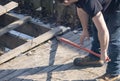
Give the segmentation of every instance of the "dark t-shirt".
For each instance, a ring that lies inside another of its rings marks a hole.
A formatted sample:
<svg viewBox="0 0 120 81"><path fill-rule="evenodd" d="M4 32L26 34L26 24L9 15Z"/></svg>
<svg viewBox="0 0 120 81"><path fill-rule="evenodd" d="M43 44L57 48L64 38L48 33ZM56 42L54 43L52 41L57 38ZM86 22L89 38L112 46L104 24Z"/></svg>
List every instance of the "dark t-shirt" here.
<svg viewBox="0 0 120 81"><path fill-rule="evenodd" d="M82 8L89 16L93 17L100 11L105 12L112 0L80 0L76 3L75 3L78 8Z"/></svg>
<svg viewBox="0 0 120 81"><path fill-rule="evenodd" d="M106 11L108 13L113 13L117 10L118 11L119 10L120 12L120 0L112 0L110 5L108 7Z"/></svg>

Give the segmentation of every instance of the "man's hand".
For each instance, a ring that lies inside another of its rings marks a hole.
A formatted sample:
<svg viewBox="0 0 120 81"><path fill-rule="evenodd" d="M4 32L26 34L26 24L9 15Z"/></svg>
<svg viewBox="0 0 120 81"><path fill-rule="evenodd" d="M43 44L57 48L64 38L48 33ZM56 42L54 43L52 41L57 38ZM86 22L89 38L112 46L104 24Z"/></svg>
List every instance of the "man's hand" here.
<svg viewBox="0 0 120 81"><path fill-rule="evenodd" d="M85 40L89 40L90 39L88 30L86 29L87 30L83 30L81 35L80 38L80 44L83 45L84 41Z"/></svg>
<svg viewBox="0 0 120 81"><path fill-rule="evenodd" d="M111 60L108 56L108 54L101 54L101 58L100 56L101 61L103 61L105 63L111 61Z"/></svg>

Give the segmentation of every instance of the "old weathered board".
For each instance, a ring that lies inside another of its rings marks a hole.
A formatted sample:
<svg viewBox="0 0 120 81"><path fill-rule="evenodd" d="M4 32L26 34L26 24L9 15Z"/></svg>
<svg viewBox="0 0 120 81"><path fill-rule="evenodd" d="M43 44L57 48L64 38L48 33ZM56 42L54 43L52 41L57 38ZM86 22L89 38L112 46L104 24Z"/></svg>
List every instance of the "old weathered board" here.
<svg viewBox="0 0 120 81"><path fill-rule="evenodd" d="M8 4L4 5L5 6L0 5L0 15L2 15L15 8L18 6L18 3L17 3L13 1L9 2Z"/></svg>
<svg viewBox="0 0 120 81"><path fill-rule="evenodd" d="M31 20L32 21L30 21L27 23L26 23L20 27L15 29L16 31L29 35L33 37L37 37L37 36L46 32L50 30L50 28L43 26L40 24ZM9 13L8 13L3 16L5 24L4 22L4 26L5 25L9 24L21 18L18 18L15 14Z"/></svg>
<svg viewBox="0 0 120 81"><path fill-rule="evenodd" d="M20 20L18 20L12 23L5 27L1 29L0 30L0 36L8 32L9 31L21 26L22 25L28 21L29 21L31 17L27 16L28 17L25 17Z"/></svg>

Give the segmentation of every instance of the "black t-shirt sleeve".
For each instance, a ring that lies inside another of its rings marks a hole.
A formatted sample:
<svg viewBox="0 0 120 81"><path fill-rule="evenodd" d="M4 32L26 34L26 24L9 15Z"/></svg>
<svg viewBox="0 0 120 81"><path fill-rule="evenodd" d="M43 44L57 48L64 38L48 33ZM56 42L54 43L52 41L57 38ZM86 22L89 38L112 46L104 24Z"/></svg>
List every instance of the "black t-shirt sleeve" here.
<svg viewBox="0 0 120 81"><path fill-rule="evenodd" d="M76 6L83 9L89 16L94 17L100 10L101 12L103 8L101 4L98 0L79 0L76 4Z"/></svg>

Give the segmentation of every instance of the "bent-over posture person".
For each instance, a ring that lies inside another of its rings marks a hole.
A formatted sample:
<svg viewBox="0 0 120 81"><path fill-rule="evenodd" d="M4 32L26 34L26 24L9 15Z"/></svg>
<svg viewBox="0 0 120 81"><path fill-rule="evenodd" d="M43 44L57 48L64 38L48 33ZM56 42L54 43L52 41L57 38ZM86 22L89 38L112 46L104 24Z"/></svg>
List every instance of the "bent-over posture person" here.
<svg viewBox="0 0 120 81"><path fill-rule="evenodd" d="M102 76L98 78L99 80L100 81L112 81L119 80L120 78L120 43L120 7L120 0L58 0L62 3L67 6L67 5L74 4L77 6L77 13L81 22L82 27L83 29L82 34L80 38L80 42L82 45L84 41L87 37L89 40L88 25L88 20L89 16L91 18L93 22L95 27L93 27L93 40L91 50L97 53L100 53L101 55L101 57L99 58L96 57L91 54L83 58L77 58L74 60L74 64L77 66L101 66L106 62L108 63L106 71L106 73ZM106 61L107 58L109 58L111 59Z"/></svg>

